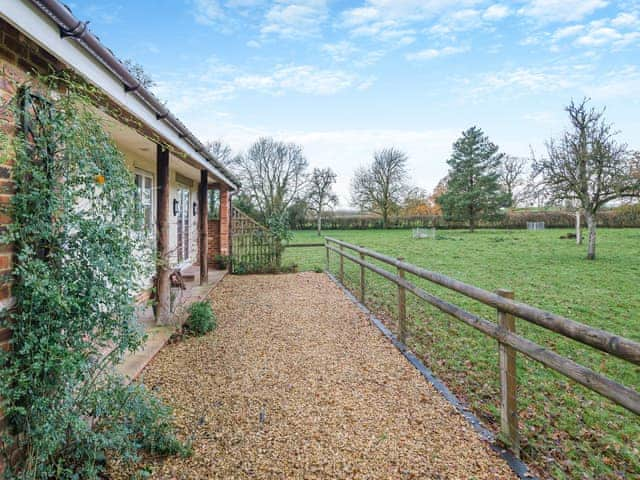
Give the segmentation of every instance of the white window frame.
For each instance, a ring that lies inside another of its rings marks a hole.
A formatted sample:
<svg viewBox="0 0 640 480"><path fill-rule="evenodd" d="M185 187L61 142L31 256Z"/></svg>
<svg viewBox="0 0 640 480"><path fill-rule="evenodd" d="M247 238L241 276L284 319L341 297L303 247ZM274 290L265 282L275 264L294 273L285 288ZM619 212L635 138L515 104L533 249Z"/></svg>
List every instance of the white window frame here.
<svg viewBox="0 0 640 480"><path fill-rule="evenodd" d="M142 177L143 183L142 188L144 188L144 179L151 179L151 214L150 219L151 225L145 225L145 228L148 228L150 230L149 237L153 239L156 235L156 190L155 175L152 173L135 167L134 171L134 175ZM138 190L137 193L139 195L142 193ZM138 185L136 185L136 189L139 189Z"/></svg>

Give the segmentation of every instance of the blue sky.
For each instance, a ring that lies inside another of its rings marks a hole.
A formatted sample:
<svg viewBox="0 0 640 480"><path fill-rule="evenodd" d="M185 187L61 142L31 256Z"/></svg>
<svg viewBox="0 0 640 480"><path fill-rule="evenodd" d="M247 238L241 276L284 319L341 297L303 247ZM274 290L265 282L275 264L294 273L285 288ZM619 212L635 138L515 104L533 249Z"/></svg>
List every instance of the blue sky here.
<svg viewBox="0 0 640 480"><path fill-rule="evenodd" d="M330 166L339 173L338 191L343 207L347 205L349 180L354 169L369 161L375 148L394 145L408 152L412 183L430 190L445 173L452 142L467 127L478 124L505 153L526 156L531 148L542 155L546 138L560 133L565 123L563 108L572 98L592 97L594 106L607 107L607 116L621 132L620 139L640 149L640 0L526 0L497 2L480 0L275 0L127 0L81 1L68 2L77 18L91 21L91 29L120 57L140 62L157 82L156 92L202 140L224 139L235 149L244 150L261 134L303 144L311 166Z"/></svg>

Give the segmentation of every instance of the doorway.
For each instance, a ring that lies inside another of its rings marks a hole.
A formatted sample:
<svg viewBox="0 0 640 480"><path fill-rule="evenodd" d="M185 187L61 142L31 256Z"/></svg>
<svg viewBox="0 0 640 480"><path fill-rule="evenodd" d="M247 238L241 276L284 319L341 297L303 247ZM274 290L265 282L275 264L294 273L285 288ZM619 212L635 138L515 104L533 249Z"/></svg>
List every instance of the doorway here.
<svg viewBox="0 0 640 480"><path fill-rule="evenodd" d="M177 193L177 248L177 259L179 264L189 259L190 253L190 240L189 236L190 228L190 192L188 188L182 186L178 186Z"/></svg>

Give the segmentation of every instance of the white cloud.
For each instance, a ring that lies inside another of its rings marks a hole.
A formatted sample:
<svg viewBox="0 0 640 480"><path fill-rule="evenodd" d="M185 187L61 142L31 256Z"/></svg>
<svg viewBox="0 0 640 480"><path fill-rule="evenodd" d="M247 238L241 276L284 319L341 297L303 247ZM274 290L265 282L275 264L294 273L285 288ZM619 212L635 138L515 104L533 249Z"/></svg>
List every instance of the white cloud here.
<svg viewBox="0 0 640 480"><path fill-rule="evenodd" d="M254 90L276 95L280 95L289 92L316 95L332 95L348 88L364 89L371 85L370 79L362 80L352 74L339 70L325 70L309 65L300 66L279 66L271 73L264 75L242 75L232 79L232 84L238 89Z"/></svg>
<svg viewBox="0 0 640 480"><path fill-rule="evenodd" d="M616 98L625 98L632 102L638 103L640 98L640 67L632 65L602 71L589 64L568 64L561 66L523 67L487 73L459 80L458 90L461 95L474 101L481 101L492 98L511 101L515 98L531 95L547 95L557 92L566 92L567 97L587 96L600 101ZM537 120L532 115L528 119Z"/></svg>
<svg viewBox="0 0 640 480"><path fill-rule="evenodd" d="M453 55L469 51L469 47L460 47L448 46L443 48L439 49L432 48L410 53L405 56L407 60L412 61L431 60L440 57Z"/></svg>
<svg viewBox="0 0 640 480"><path fill-rule="evenodd" d="M351 59L353 55L360 51L350 42L344 40L339 42L331 44L325 44L321 46L321 51L329 55L334 61L339 63L343 63Z"/></svg>
<svg viewBox="0 0 640 480"><path fill-rule="evenodd" d="M217 0L193 0L193 15L197 23L205 25L213 25L220 21L225 16L222 8Z"/></svg>
<svg viewBox="0 0 640 480"><path fill-rule="evenodd" d="M629 27L631 28L640 26L640 18L636 12L632 13L622 12L611 21L612 25L619 27Z"/></svg>
<svg viewBox="0 0 640 480"><path fill-rule="evenodd" d="M596 46L600 46L620 40L622 36L617 30L607 27L599 27L595 28L592 28L585 34L576 39L576 44L591 47Z"/></svg>
<svg viewBox="0 0 640 480"><path fill-rule="evenodd" d="M463 94L473 100L480 100L492 93L499 93L503 99L523 96L529 94L543 94L564 90L574 89L587 82L591 66L577 64L576 65L531 67L521 67L486 73L460 80L460 89Z"/></svg>
<svg viewBox="0 0 640 480"><path fill-rule="evenodd" d="M414 27L424 28L424 22L432 19L448 11L453 11L453 15L467 7L476 4L479 0L366 0L365 5L360 7L349 9L342 13L340 25L349 30L353 36L366 36L385 41L395 41L399 39L406 44L413 40L416 33Z"/></svg>
<svg viewBox="0 0 640 480"><path fill-rule="evenodd" d="M272 34L283 38L293 38L317 35L319 33L321 25L326 21L328 13L327 5L325 0L277 0L275 4L269 10L266 14L263 26L261 28L261 34L266 35Z"/></svg>
<svg viewBox="0 0 640 480"><path fill-rule="evenodd" d="M640 40L640 32L633 26L636 19L633 15L628 16L622 14L612 19L607 18L596 20L584 25L580 24L560 28L555 31L551 37L553 43L552 48L558 49L561 41L569 39L574 46L590 48L605 47L621 48L634 43Z"/></svg>
<svg viewBox="0 0 640 480"><path fill-rule="evenodd" d="M640 98L640 68L635 65L629 65L622 68L610 71L593 79L587 85L583 87L585 94L591 97L595 100L603 101L615 98L624 98L628 99L637 105Z"/></svg>
<svg viewBox="0 0 640 480"><path fill-rule="evenodd" d="M259 48L261 47L261 43L256 40L248 40L250 41L246 42L246 46L250 48Z"/></svg>
<svg viewBox="0 0 640 480"><path fill-rule="evenodd" d="M569 37L574 37L585 29L585 25L570 25L572 26L563 27L556 30L552 36L552 39L555 41Z"/></svg>
<svg viewBox="0 0 640 480"><path fill-rule="evenodd" d="M488 7L483 14L483 19L492 21L495 20L500 20L510 15L511 11L507 6L500 4L495 4Z"/></svg>
<svg viewBox="0 0 640 480"><path fill-rule="evenodd" d="M577 21L582 19L599 9L607 6L609 2L606 0L529 0L525 6L517 11L522 15L532 17L538 20L546 22L564 22Z"/></svg>

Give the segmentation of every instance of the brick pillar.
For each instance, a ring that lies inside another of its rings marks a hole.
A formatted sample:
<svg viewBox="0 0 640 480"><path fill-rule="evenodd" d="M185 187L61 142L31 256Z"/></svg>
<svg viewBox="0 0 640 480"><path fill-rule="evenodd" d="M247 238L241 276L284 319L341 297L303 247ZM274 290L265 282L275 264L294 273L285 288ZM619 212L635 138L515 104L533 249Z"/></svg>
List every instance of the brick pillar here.
<svg viewBox="0 0 640 480"><path fill-rule="evenodd" d="M220 248L220 243L219 239L220 235L220 224L219 220L215 219L209 219L208 222L208 261L210 266L214 266L216 256L221 255Z"/></svg>
<svg viewBox="0 0 640 480"><path fill-rule="evenodd" d="M231 214L231 208L230 193L225 185L220 187L220 209L219 244L221 255L230 255Z"/></svg>

